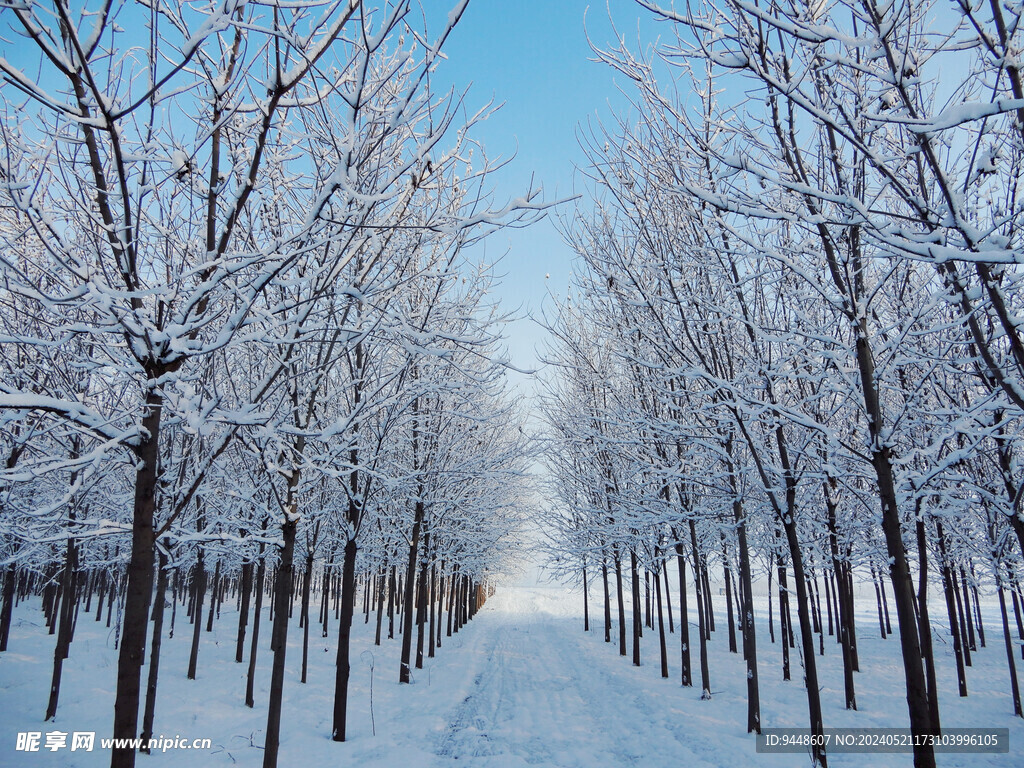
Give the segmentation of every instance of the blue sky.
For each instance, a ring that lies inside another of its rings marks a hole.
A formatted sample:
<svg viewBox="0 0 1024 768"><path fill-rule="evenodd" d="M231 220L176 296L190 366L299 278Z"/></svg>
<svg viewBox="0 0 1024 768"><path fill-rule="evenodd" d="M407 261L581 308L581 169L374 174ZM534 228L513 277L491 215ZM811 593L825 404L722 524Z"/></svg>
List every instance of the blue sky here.
<svg viewBox="0 0 1024 768"><path fill-rule="evenodd" d="M641 9L631 0L602 0L594 4L581 0L471 0L465 14L444 49L449 59L438 69L435 85L470 86L467 107L476 109L492 97L504 106L474 132L491 157L516 155L513 161L492 179L498 204L522 194L533 180L544 188L544 200L561 199L587 190L573 169L586 163L578 141L579 131L627 108L626 99L617 91L612 69L593 61L586 33L599 46L614 38L609 12L619 32L635 45ZM504 277L497 292L505 309L522 308L522 313L539 311L548 290L564 296L573 257L549 219L526 229L506 230L487 239L486 259L504 256L496 272ZM522 319L508 327L508 344L513 363L524 368L536 365L533 349L543 336L536 324ZM455 0L427 0L426 6L451 6ZM649 14L643 11L645 32L650 32ZM573 202L558 208L561 213L570 214Z"/></svg>

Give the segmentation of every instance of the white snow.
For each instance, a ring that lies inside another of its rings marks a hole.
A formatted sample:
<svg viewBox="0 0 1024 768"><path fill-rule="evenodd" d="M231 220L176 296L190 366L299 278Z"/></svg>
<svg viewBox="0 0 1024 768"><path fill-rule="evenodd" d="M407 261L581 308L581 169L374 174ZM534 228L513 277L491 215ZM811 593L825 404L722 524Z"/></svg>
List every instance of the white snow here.
<svg viewBox="0 0 1024 768"><path fill-rule="evenodd" d="M755 738L745 732L745 670L740 656L728 653L724 612L710 644L711 701L700 701L700 689L679 686L679 635L668 635L671 678L660 678L656 634L645 628L641 668L617 654L617 628L613 625L612 644L604 644L599 591L592 592L592 632L582 633L582 596L559 587L523 586L502 588L467 626L444 644L407 687L397 684L399 642L373 647L374 619L367 626L359 614L355 619L348 741L341 745L330 740L337 624L331 616L331 638L323 639L315 619L311 627L309 683L300 684L301 640L297 610L290 626L282 726L280 766L348 765L372 768L435 766L585 766L790 767L810 764L805 755L755 753ZM44 627L37 597L18 607L8 649L0 658L0 766L107 766L110 754L104 750L25 753L14 750L18 731L97 731L97 739L110 735L116 663L112 631L82 611L65 670L57 722L43 723L55 638ZM271 658L266 605L261 629L255 710L243 706L246 665L233 662L237 621L233 603L226 603L212 634L202 633L197 681L185 679L191 631L184 609L179 605L174 639L165 639L171 613L166 612L156 736L213 739L212 751L173 750L137 759L140 766L260 766ZM958 699L952 656L937 603L934 614L943 726L1010 728L1010 754L944 754L937 757L941 767L1019 766L1024 722L1012 717L997 605L984 601L988 647L977 651L968 674L970 697ZM855 675L860 712L844 711L841 656L834 638L825 635L826 655L818 658L826 728L905 726L908 720L897 636L881 640L871 598L858 604L861 671ZM799 648L793 649L793 681L781 681L780 646L769 642L764 603L758 609L758 648L763 726L806 727L806 702L800 681ZM910 754L830 754L830 766L912 766ZM373 669L373 723L369 706L371 665ZM696 627L690 627L696 665Z"/></svg>

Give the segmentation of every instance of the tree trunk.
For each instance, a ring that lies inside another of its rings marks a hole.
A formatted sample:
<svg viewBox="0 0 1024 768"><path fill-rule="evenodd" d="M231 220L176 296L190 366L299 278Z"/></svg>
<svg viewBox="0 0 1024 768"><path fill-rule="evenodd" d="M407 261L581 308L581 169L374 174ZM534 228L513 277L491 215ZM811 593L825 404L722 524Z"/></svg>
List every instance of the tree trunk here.
<svg viewBox="0 0 1024 768"><path fill-rule="evenodd" d="M703 583L703 594L705 602L705 614L707 635L707 639L711 640L711 633L716 631L714 610L709 575L708 559L706 555L701 553L701 563L700 576Z"/></svg>
<svg viewBox="0 0 1024 768"><path fill-rule="evenodd" d="M971 648L972 643L968 634L968 627L969 623L965 614L959 584L957 577L957 567L951 563L949 570L950 581L955 601L959 627L961 636L961 647L963 651L965 667L972 667Z"/></svg>
<svg viewBox="0 0 1024 768"><path fill-rule="evenodd" d="M618 608L619 634L619 654L623 657L627 655L626 634L625 615L621 559L617 550L614 553L614 560Z"/></svg>
<svg viewBox="0 0 1024 768"><path fill-rule="evenodd" d="M346 741L348 690L350 674L350 658L351 630L355 606L357 545L355 539L349 539L345 545L341 590L341 614L339 618L339 637L336 661L336 679L332 729L332 740L338 742Z"/></svg>
<svg viewBox="0 0 1024 768"><path fill-rule="evenodd" d="M887 595L883 578L881 572L879 572L880 589L886 629L887 635L892 635L892 630Z"/></svg>
<svg viewBox="0 0 1024 768"><path fill-rule="evenodd" d="M417 592L416 621L417 641L415 665L417 669L422 669L425 649L425 631L427 619L430 586L429 581L429 568L428 561L430 549L429 538L429 530L424 534L424 555L420 565L419 580L419 588Z"/></svg>
<svg viewBox="0 0 1024 768"><path fill-rule="evenodd" d="M977 641L973 621L971 600L966 572L962 565L959 567L960 577L960 588L963 598L963 611L965 615L963 622L966 626L968 633L968 648L972 651L977 651Z"/></svg>
<svg viewBox="0 0 1024 768"><path fill-rule="evenodd" d="M759 690L756 641L756 629L754 621L752 594L752 579L743 505L738 496L733 499L734 519L736 526L739 553L741 621L741 630L746 668L748 713L747 732L761 733Z"/></svg>
<svg viewBox="0 0 1024 768"><path fill-rule="evenodd" d="M1015 716L1024 717L1020 691L1016 673L1015 657L1003 586L1001 577L997 576L997 583L1004 634L1004 640L1008 662L1008 668L1011 686L1011 692Z"/></svg>
<svg viewBox="0 0 1024 768"><path fill-rule="evenodd" d="M664 581L664 591L666 602L666 611L668 619L669 629L670 634L674 633L674 622L671 599L669 574L668 573L668 560L667 558L662 562L661 575Z"/></svg>
<svg viewBox="0 0 1024 768"><path fill-rule="evenodd" d="M428 658L435 658L435 650L434 633L436 617L436 605L437 575L437 569L436 564L432 564L430 568L430 573L429 577L430 587L428 598L429 612L428 641Z"/></svg>
<svg viewBox="0 0 1024 768"><path fill-rule="evenodd" d="M711 700L711 694L707 645L706 622L706 605L703 595L703 580L701 574L700 560L695 523L691 517L689 524L691 539L691 548L694 564L694 580L696 592L695 596L698 610L698 628L700 639L699 653L701 666L702 686L701 700Z"/></svg>
<svg viewBox="0 0 1024 768"><path fill-rule="evenodd" d="M260 543L260 552L255 581L255 599L253 615L253 626L247 675L247 680L245 702L247 707L254 708L254 688L259 634L264 588L265 573L264 544Z"/></svg>
<svg viewBox="0 0 1024 768"><path fill-rule="evenodd" d="M653 622L651 601L650 578L650 571L645 568L644 573L644 619L643 626L653 629ZM642 629L641 634L642 637Z"/></svg>
<svg viewBox="0 0 1024 768"><path fill-rule="evenodd" d="M919 580L917 598L919 610L919 626L922 655L925 667L925 673L932 726L939 732L940 727L938 705L937 682L934 660L934 652L930 626L930 619L928 605L928 546L926 533L925 518L921 513L919 501L916 511L916 529L919 565Z"/></svg>
<svg viewBox="0 0 1024 768"><path fill-rule="evenodd" d="M213 585L210 591L211 600L210 603L206 631L212 632L213 623L220 593L221 581L221 558L218 557L215 568L215 572L213 580Z"/></svg>
<svg viewBox="0 0 1024 768"><path fill-rule="evenodd" d="M1024 624L1022 624L1020 605L1016 589L1011 585L1009 588L1012 599L1013 610L1017 627L1018 637L1021 642L1021 653L1023 659L1024 657Z"/></svg>
<svg viewBox="0 0 1024 768"><path fill-rule="evenodd" d="M15 591L17 572L14 563L7 565L3 591L3 605L0 611L0 652L7 651L10 629L11 627L16 590Z"/></svg>
<svg viewBox="0 0 1024 768"><path fill-rule="evenodd" d="M62 587L63 599L60 606L59 629L54 654L54 660L49 699L44 721L49 721L55 717L59 698L63 661L68 657L71 632L71 624L73 615L77 561L77 550L74 538L69 536L66 546L66 556L62 579Z"/></svg>
<svg viewBox="0 0 1024 768"><path fill-rule="evenodd" d="M300 620L303 630L303 646L300 682L304 684L307 680L310 617L309 610L311 585L314 556L311 552L307 554L305 570L303 575L302 596L302 602L300 616Z"/></svg>
<svg viewBox="0 0 1024 768"><path fill-rule="evenodd" d="M871 566L871 576L876 598L877 615L880 629L880 633L881 639L886 639L887 635L883 612L882 602L879 583L874 566Z"/></svg>
<svg viewBox="0 0 1024 768"><path fill-rule="evenodd" d="M824 586L828 633L829 636L834 636L834 626L833 597L831 589L831 579L827 567L826 565L822 580Z"/></svg>
<svg viewBox="0 0 1024 768"><path fill-rule="evenodd" d="M632 612L633 624L633 646L632 662L634 666L641 666L640 644L642 616L641 618L640 588L635 550L631 548L630 553L631 579L633 608Z"/></svg>
<svg viewBox="0 0 1024 768"><path fill-rule="evenodd" d="M197 661L202 623L202 611L205 599L206 585L206 575L204 561L204 548L200 545L194 572L195 596L195 603L193 617L193 634L187 678L195 681L197 670Z"/></svg>
<svg viewBox="0 0 1024 768"><path fill-rule="evenodd" d="M252 588L253 570L253 565L252 561L246 561L242 566L240 590L240 602L236 649L236 663L242 663L244 654L244 642L248 620Z"/></svg>
<svg viewBox="0 0 1024 768"><path fill-rule="evenodd" d="M380 647L382 636L383 614L384 610L385 594L388 582L386 575L386 568L379 574L378 585L378 591L376 611L375 645Z"/></svg>
<svg viewBox="0 0 1024 768"><path fill-rule="evenodd" d="M656 567L653 572L655 585L655 597L658 628L661 671L661 675L664 679L669 677L667 654L666 640L663 616L662 592L660 574L660 568Z"/></svg>
<svg viewBox="0 0 1024 768"><path fill-rule="evenodd" d="M971 586L979 643L982 648L986 647L986 643L978 590L974 576L974 567L972 562L970 568L972 582Z"/></svg>
<svg viewBox="0 0 1024 768"><path fill-rule="evenodd" d="M919 629L914 607L914 591L904 545L891 454L879 396L876 386L874 365L865 318L860 318L855 327L857 355L868 427L872 448L872 462L877 480L882 512L882 527L890 564L889 568L896 607L904 668L911 733L915 737L914 768L935 768L934 748L927 737L937 731L932 719L919 636Z"/></svg>
<svg viewBox="0 0 1024 768"><path fill-rule="evenodd" d="M781 643L783 660L783 681L791 680L790 639L791 634L790 623L788 579L785 558L777 554L779 602L779 616Z"/></svg>
<svg viewBox="0 0 1024 768"><path fill-rule="evenodd" d="M167 588L167 555L160 550L159 557L156 594L154 600L152 638L150 653L150 661L141 737L144 741L141 751L150 754L148 742L152 738L159 669L160 654L162 639L162 630Z"/></svg>
<svg viewBox="0 0 1024 768"><path fill-rule="evenodd" d="M97 602L97 609L95 619L96 622L100 622L102 618L107 586L110 579L110 577L104 570L99 577L99 588Z"/></svg>
<svg viewBox="0 0 1024 768"><path fill-rule="evenodd" d="M117 683L114 708L113 739L135 739L138 729L141 676L153 583L154 557L154 519L163 396L157 389L150 389L147 394L145 410L141 422L141 440L136 450L137 462L132 520L132 544L128 568L124 615L124 627L118 659ZM117 747L111 751L111 768L135 768L135 751L130 747ZM163 374L163 370L147 371L149 381L158 381Z"/></svg>
<svg viewBox="0 0 1024 768"><path fill-rule="evenodd" d="M953 593L955 589L951 575L951 569L948 562L948 556L942 524L936 520L935 525L940 555L939 562L940 574L942 581L956 665L959 697L964 697L968 695L963 651L961 630L958 621L958 616Z"/></svg>
<svg viewBox="0 0 1024 768"><path fill-rule="evenodd" d="M602 575L604 603L604 620L605 640L606 644L611 642L611 616L610 593L608 578L607 558L602 556Z"/></svg>
<svg viewBox="0 0 1024 768"><path fill-rule="evenodd" d="M420 534L424 512L422 501L416 501L415 506L415 514L406 572L403 609L402 645L399 683L411 683L411 678L413 616L415 592L416 570L418 559L418 551Z"/></svg>
<svg viewBox="0 0 1024 768"><path fill-rule="evenodd" d="M692 673L690 647L690 635L688 617L688 601L686 587L686 562L683 544L677 539L675 547L677 563L680 597L680 637L681 659L681 686L692 687Z"/></svg>
<svg viewBox="0 0 1024 768"><path fill-rule="evenodd" d="M389 570L388 589L388 605L387 609L388 617L388 639L394 639L394 633L395 600L396 596L396 566L393 564ZM451 613L449 611L447 636L451 636Z"/></svg>
<svg viewBox="0 0 1024 768"><path fill-rule="evenodd" d="M328 628L330 609L331 575L327 562L324 565L322 580L322 588L323 592L322 599L322 637L325 638L329 637Z"/></svg>
<svg viewBox="0 0 1024 768"><path fill-rule="evenodd" d="M730 653L737 653L738 649L736 637L736 630L734 618L733 596L729 561L724 532L722 532L723 574L724 575L727 609L727 622L729 649Z"/></svg>
<svg viewBox="0 0 1024 768"><path fill-rule="evenodd" d="M289 613L289 594L291 590L293 571L293 554L298 520L294 513L295 505L290 493L282 527L283 545L275 582L275 601L277 606L272 631L272 646L273 658L269 696L267 727L263 760L263 768L276 768L280 739L280 723L283 700L283 689ZM294 469L289 481L289 491L293 490L298 478L298 470Z"/></svg>
<svg viewBox="0 0 1024 768"><path fill-rule="evenodd" d="M587 576L587 571L585 558L582 565L583 591L584 621L584 632L590 632L589 604L589 588Z"/></svg>
<svg viewBox="0 0 1024 768"><path fill-rule="evenodd" d="M436 592L437 614L436 641L436 647L441 649L442 641L442 629L444 605L445 589L446 589L444 572L445 564L443 560L438 570L438 582Z"/></svg>
<svg viewBox="0 0 1024 768"><path fill-rule="evenodd" d="M795 520L794 500L790 497L795 494L795 489L791 487L787 489L787 504L788 514L783 522L789 547L797 596L798 615L803 651L811 734L822 738L824 733L811 623L808 613L808 599L806 583ZM827 766L826 746L823 738L820 747L816 749L812 745L812 758L824 768Z"/></svg>

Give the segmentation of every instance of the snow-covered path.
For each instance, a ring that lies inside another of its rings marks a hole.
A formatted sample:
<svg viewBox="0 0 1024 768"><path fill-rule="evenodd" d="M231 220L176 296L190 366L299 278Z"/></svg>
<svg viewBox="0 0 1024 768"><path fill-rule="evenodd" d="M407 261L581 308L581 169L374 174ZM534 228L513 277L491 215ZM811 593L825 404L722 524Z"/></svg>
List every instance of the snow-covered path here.
<svg viewBox="0 0 1024 768"><path fill-rule="evenodd" d="M482 663L467 696L446 714L447 727L435 742L438 767L469 758L474 765L513 766L547 764L574 766L629 764L643 755L665 765L685 750L688 766L706 764L682 746L680 736L664 726L655 707L616 675L597 674L580 647L579 627L545 609L546 590L518 588L497 594L479 618L481 653L473 655Z"/></svg>
<svg viewBox="0 0 1024 768"><path fill-rule="evenodd" d="M645 696L629 663L615 656L595 659L590 639L581 633L577 621L561 614L566 609L563 590L516 587L498 592L474 622L474 647L461 651L477 665L466 696L443 715L445 725L433 742L434 766L461 765L515 767L534 765L580 766L654 765L721 766L720 743L715 733L688 719L661 696Z"/></svg>

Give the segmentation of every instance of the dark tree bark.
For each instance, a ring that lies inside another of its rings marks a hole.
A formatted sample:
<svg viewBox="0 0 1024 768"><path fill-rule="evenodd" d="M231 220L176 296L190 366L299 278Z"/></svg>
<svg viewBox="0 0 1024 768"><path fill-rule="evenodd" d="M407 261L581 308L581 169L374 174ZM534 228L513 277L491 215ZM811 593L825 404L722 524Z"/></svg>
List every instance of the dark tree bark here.
<svg viewBox="0 0 1024 768"><path fill-rule="evenodd" d="M972 582L971 587L976 623L980 646L983 648L986 647L986 643L978 590L976 581L974 577L974 566L971 562L970 569ZM1024 646L1021 651L1024 652Z"/></svg>
<svg viewBox="0 0 1024 768"><path fill-rule="evenodd" d="M405 581L405 588L403 601L402 642L399 683L411 683L412 645L412 636L414 623L415 587L419 542L423 513L421 501L417 501Z"/></svg>
<svg viewBox="0 0 1024 768"><path fill-rule="evenodd" d="M355 539L349 539L345 545L341 589L341 614L339 618L339 639L336 663L335 697L333 711L332 740L342 742L346 740L348 689L350 674L350 657L351 629L355 606L357 545ZM350 501L350 506L355 503Z"/></svg>
<svg viewBox="0 0 1024 768"><path fill-rule="evenodd" d="M392 565L389 571L388 586L388 605L387 609L388 617L388 639L394 639L394 626L396 589L396 566ZM453 619L449 610L447 634L450 637L452 633L451 620ZM454 578L452 585L454 589Z"/></svg>
<svg viewBox="0 0 1024 768"><path fill-rule="evenodd" d="M15 600L17 571L13 563L6 568L3 592L3 604L0 610L0 653L7 650Z"/></svg>
<svg viewBox="0 0 1024 768"><path fill-rule="evenodd" d="M761 733L760 707L756 639L752 594L752 578L748 543L746 533L746 517L742 502L734 487L733 510L738 542L740 579L741 587L739 597L741 612L741 631L746 668L748 709L747 714L747 732Z"/></svg>
<svg viewBox="0 0 1024 768"><path fill-rule="evenodd" d="M306 559L302 588L302 600L300 620L303 630L303 645L300 683L306 684L307 680L310 618L309 612L311 584L313 567L313 553L309 552Z"/></svg>
<svg viewBox="0 0 1024 768"><path fill-rule="evenodd" d="M198 550L197 561L194 570L193 580L194 584L195 604L193 615L193 633L187 678L195 681L197 672L197 663L202 624L202 611L205 599L206 585L207 581L204 560L204 549L201 545Z"/></svg>
<svg viewBox="0 0 1024 768"><path fill-rule="evenodd" d="M180 573L180 569L176 568L174 571L172 583L172 597L171 604L172 608L171 617L171 621L168 635L169 639L173 639L178 599L178 586Z"/></svg>
<svg viewBox="0 0 1024 768"><path fill-rule="evenodd" d="M969 623L965 614L959 584L957 577L957 567L951 563L949 570L950 581L954 597L958 619L958 624L961 636L961 647L963 651L965 667L972 667L971 648L972 644L968 634L968 627Z"/></svg>
<svg viewBox="0 0 1024 768"><path fill-rule="evenodd" d="M921 502L919 499L916 510L916 529L919 565L919 578L917 598L921 646L932 725L938 732L941 727L938 706L937 681L934 660L934 652L930 626L930 619L928 605L928 547L925 518L921 513Z"/></svg>
<svg viewBox="0 0 1024 768"><path fill-rule="evenodd" d="M606 557L602 556L602 573L604 606L604 621L605 637L604 642L611 643L611 614L610 593L608 579L608 570Z"/></svg>
<svg viewBox="0 0 1024 768"><path fill-rule="evenodd" d="M959 569L960 575L960 588L963 598L963 611L966 619L961 619L966 626L968 633L968 648L972 651L977 651L977 641L973 621L971 600L966 571L961 564Z"/></svg>
<svg viewBox="0 0 1024 768"><path fill-rule="evenodd" d="M386 566L385 570L380 573L378 581L378 587L375 636L375 646L381 646L385 592L387 588L388 581L386 577Z"/></svg>
<svg viewBox="0 0 1024 768"><path fill-rule="evenodd" d="M871 577L876 599L877 614L880 630L881 639L887 639L887 634L886 627L884 619L882 602L878 577L873 566L871 568Z"/></svg>
<svg viewBox="0 0 1024 768"><path fill-rule="evenodd" d="M663 678L669 678L666 640L663 613L663 609L662 592L659 568L654 569L655 595L658 628L661 672Z"/></svg>
<svg viewBox="0 0 1024 768"><path fill-rule="evenodd" d="M824 733L811 623L808 613L808 599L805 576L795 520L795 485L790 478L787 489L787 507L790 511L783 522L789 547L797 596L797 605L803 651L811 734L821 737ZM823 768L827 766L826 744L822 740L820 748L816 749L812 746L812 756Z"/></svg>
<svg viewBox="0 0 1024 768"><path fill-rule="evenodd" d="M245 638L251 599L253 574L253 565L252 561L247 561L242 565L240 589L240 602L236 649L236 663L242 663L244 655L244 642Z"/></svg>
<svg viewBox="0 0 1024 768"><path fill-rule="evenodd" d="M783 680L791 680L790 643L791 630L790 625L791 618L789 610L789 595L786 560L782 555L777 553L779 602L779 616L781 643L783 659Z"/></svg>
<svg viewBox="0 0 1024 768"><path fill-rule="evenodd" d="M321 620L322 628L322 637L326 639L329 635L328 630L328 625L330 610L331 575L327 563L325 563L321 582L322 592Z"/></svg>
<svg viewBox="0 0 1024 768"><path fill-rule="evenodd" d="M206 629L207 633L212 632L214 618L218 603L218 597L220 593L221 581L221 558L218 557L216 563L212 589L210 591L211 598Z"/></svg>
<svg viewBox="0 0 1024 768"><path fill-rule="evenodd" d="M661 575L664 581L664 591L666 603L666 610L668 621L670 634L674 634L674 620L671 600L670 583L668 571L668 557L662 562Z"/></svg>
<svg viewBox="0 0 1024 768"><path fill-rule="evenodd" d="M692 687L692 674L690 644L690 635L688 617L688 603L686 581L686 561L683 544L678 540L678 536L673 530L673 534L676 538L675 546L680 596L680 638L681 660L681 686Z"/></svg>
<svg viewBox="0 0 1024 768"><path fill-rule="evenodd" d="M826 567L823 578L827 619L828 635L835 636L834 627L833 596L831 588L831 579Z"/></svg>
<svg viewBox="0 0 1024 768"><path fill-rule="evenodd" d="M703 595L705 602L705 614L707 635L707 639L711 640L711 634L716 631L715 617L709 573L708 558L707 553L700 553L701 563L700 576L703 583Z"/></svg>
<svg viewBox="0 0 1024 768"><path fill-rule="evenodd" d="M958 621L958 615L953 594L954 589L942 524L936 520L935 526L940 556L939 561L940 574L942 581L956 664L958 684L958 690L960 697L968 696L961 630Z"/></svg>
<svg viewBox="0 0 1024 768"><path fill-rule="evenodd" d="M261 620L264 588L265 574L264 544L261 543L258 563L255 580L255 596L253 616L253 625L248 666L245 705L250 708L254 708L254 690L258 645L259 633Z"/></svg>
<svg viewBox="0 0 1024 768"><path fill-rule="evenodd" d="M640 645L642 616L641 618L640 587L635 549L630 549L630 556L631 578L633 608L632 612L633 642L632 662L634 666L641 666L641 652Z"/></svg>
<svg viewBox="0 0 1024 768"><path fill-rule="evenodd" d="M703 585L704 581L701 576L700 558L695 523L691 517L689 523L694 571L695 595L698 611L698 630L700 638L699 654L701 666L702 687L701 700L711 700L711 692L707 644L706 623L706 605L703 595Z"/></svg>
<svg viewBox="0 0 1024 768"><path fill-rule="evenodd" d="M74 538L69 536L66 546L65 563L62 576L62 592L64 597L60 604L59 629L54 654L54 660L48 704L44 720L49 721L55 717L59 698L63 661L68 657L71 634L71 624L73 616L76 574L77 568L77 548Z"/></svg>
<svg viewBox="0 0 1024 768"><path fill-rule="evenodd" d="M436 564L432 564L430 568L430 573L429 578L430 588L428 597L429 615L428 640L428 658L435 658L435 653L434 632L436 616L436 602L435 595L437 587L437 579Z"/></svg>
<svg viewBox="0 0 1024 768"><path fill-rule="evenodd" d="M734 615L732 582L728 554L724 532L722 532L723 573L724 577L727 609L727 622L729 649L731 653L738 653Z"/></svg>
<svg viewBox="0 0 1024 768"><path fill-rule="evenodd" d="M644 620L643 625L649 628L653 628L651 591L650 586L650 571L644 568ZM642 637L642 629L641 634Z"/></svg>
<svg viewBox="0 0 1024 768"><path fill-rule="evenodd" d="M154 523L163 394L155 387L148 391L141 424L141 440L135 451L137 459L132 520L131 554L128 567L124 614L124 626L119 653L114 712L113 739L135 739L138 729L141 675L153 583L154 557ZM111 768L134 768L136 751L128 746L112 749ZM167 372L161 368L150 366L146 373L148 381L156 382Z"/></svg>
<svg viewBox="0 0 1024 768"><path fill-rule="evenodd" d="M442 631L444 604L446 586L444 572L445 564L442 560L438 573L438 583L436 591L437 613L436 644L437 649L442 647Z"/></svg>
<svg viewBox="0 0 1024 768"><path fill-rule="evenodd" d="M156 593L154 599L152 637L150 653L150 660L141 737L143 741L142 752L149 754L150 750L148 744L153 735L153 725L155 714L160 655L162 639L162 630L166 598L167 582L167 556L164 551L159 551L159 558Z"/></svg>
<svg viewBox="0 0 1024 768"><path fill-rule="evenodd" d="M1020 601L1018 597L1017 590L1011 585L1009 589L1012 599L1012 603L1018 634L1018 638L1021 642L1021 653L1023 659L1024 657L1024 623L1022 623L1022 619L1020 605Z"/></svg>
<svg viewBox="0 0 1024 768"><path fill-rule="evenodd" d="M1015 716L1024 717L1020 691L1016 673L1015 657L1004 593L1001 577L997 577L997 583L1004 634L1004 641L1006 649L1011 687L1011 692Z"/></svg>
<svg viewBox="0 0 1024 768"><path fill-rule="evenodd" d="M613 553L615 572L618 609L619 635L619 654L623 657L627 655L626 632L623 583L622 576L622 566L620 557L617 548L613 548Z"/></svg>
<svg viewBox="0 0 1024 768"><path fill-rule="evenodd" d="M583 592L584 614L584 631L589 633L590 629L589 602L589 588L587 574L586 562L584 557L582 565Z"/></svg>
<svg viewBox="0 0 1024 768"><path fill-rule="evenodd" d="M282 528L283 545L275 583L275 599L277 610L272 628L272 647L273 657L263 768L276 768L280 739L280 723L283 700L283 689L289 613L288 606L293 574L293 557L298 519L294 514L294 489L298 480L298 470L294 469L289 481L289 493L285 519Z"/></svg>
<svg viewBox="0 0 1024 768"><path fill-rule="evenodd" d="M423 556L421 560L418 580L419 584L417 594L416 619L417 641L415 665L417 669L422 669L425 649L425 631L427 618L430 588L429 581L429 568L428 561L430 549L429 538L429 530L424 536Z"/></svg>
<svg viewBox="0 0 1024 768"><path fill-rule="evenodd" d="M887 635L891 635L892 631L888 603L887 594L881 572L879 573L880 589Z"/></svg>

